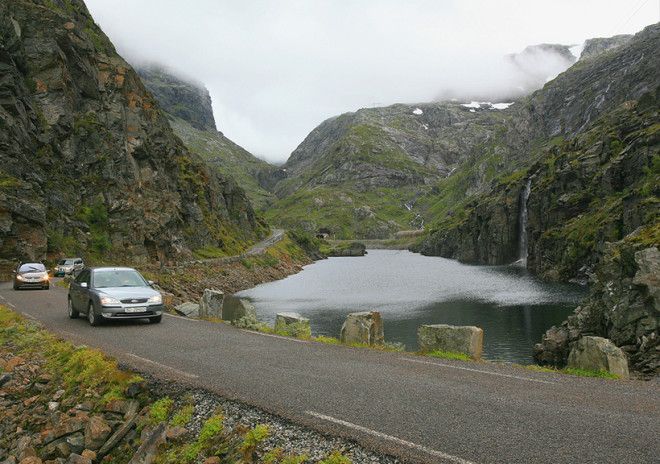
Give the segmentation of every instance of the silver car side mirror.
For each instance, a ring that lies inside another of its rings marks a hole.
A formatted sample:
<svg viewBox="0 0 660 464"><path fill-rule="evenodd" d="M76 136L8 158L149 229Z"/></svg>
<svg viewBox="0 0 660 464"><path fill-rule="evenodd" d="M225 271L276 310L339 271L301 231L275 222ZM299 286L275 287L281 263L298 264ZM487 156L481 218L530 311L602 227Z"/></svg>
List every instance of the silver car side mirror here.
<svg viewBox="0 0 660 464"><path fill-rule="evenodd" d="M156 283L152 280L148 280L147 282L149 286L154 286L155 284Z"/></svg>
<svg viewBox="0 0 660 464"><path fill-rule="evenodd" d="M87 282L83 282L79 284L81 285L80 286L83 288L87 288L88 286Z"/></svg>

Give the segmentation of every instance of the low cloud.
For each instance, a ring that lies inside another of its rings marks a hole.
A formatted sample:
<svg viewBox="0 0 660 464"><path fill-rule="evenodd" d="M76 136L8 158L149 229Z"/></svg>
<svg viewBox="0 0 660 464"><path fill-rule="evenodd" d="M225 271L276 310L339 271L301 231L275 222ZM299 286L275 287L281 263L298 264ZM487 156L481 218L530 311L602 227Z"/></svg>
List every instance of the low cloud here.
<svg viewBox="0 0 660 464"><path fill-rule="evenodd" d="M314 127L330 116L364 107L429 101L440 98L510 98L542 84L547 77L562 71L570 62L555 53L522 53L514 60L506 55L523 51L527 45L544 43L581 44L586 38L634 32L658 19L655 5L645 5L625 23L621 21L632 13L629 1L584 0L469 2L462 0L347 0L339 2L331 0L255 0L250 2L205 0L185 3L178 0L86 0L95 19L129 61L154 61L205 84L211 93L218 129L248 150L268 160L282 162Z"/></svg>

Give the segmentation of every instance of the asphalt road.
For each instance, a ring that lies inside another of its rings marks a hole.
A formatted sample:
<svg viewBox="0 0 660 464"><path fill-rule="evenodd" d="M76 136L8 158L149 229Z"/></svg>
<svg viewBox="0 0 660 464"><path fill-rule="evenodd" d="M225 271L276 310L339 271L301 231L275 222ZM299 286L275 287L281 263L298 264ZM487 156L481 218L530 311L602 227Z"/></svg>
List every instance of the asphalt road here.
<svg viewBox="0 0 660 464"><path fill-rule="evenodd" d="M0 302L31 318L41 320L46 327L75 342L100 348L133 367L165 378L190 383L261 408L323 432L353 438L367 447L419 462L476 463L657 463L660 455L660 386L658 382L612 381L535 372L516 367L477 363L452 362L398 353L390 353L305 342L243 331L227 325L168 316L158 325L136 322L122 322L91 328L84 319L69 320L66 313L66 290L55 286L48 291L13 291L7 283L0 285Z"/></svg>

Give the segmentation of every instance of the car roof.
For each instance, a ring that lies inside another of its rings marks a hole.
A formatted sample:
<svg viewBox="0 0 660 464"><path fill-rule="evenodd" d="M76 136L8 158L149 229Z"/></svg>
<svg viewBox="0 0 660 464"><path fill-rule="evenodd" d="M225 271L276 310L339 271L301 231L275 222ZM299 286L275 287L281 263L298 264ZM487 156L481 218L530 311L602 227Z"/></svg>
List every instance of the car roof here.
<svg viewBox="0 0 660 464"><path fill-rule="evenodd" d="M65 258L60 258L60 260L74 260L81 259L82 261L82 258L78 257L63 257Z"/></svg>

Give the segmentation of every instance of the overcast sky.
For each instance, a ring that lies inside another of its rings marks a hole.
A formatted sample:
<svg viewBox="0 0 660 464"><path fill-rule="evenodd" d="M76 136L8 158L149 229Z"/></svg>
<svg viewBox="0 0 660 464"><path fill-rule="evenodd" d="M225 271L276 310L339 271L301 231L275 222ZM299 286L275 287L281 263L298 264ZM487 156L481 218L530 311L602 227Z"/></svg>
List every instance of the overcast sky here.
<svg viewBox="0 0 660 464"><path fill-rule="evenodd" d="M282 162L315 126L328 117L363 107L430 101L447 90L480 91L502 85L498 66L504 54L521 51L527 45L541 43L579 44L587 38L633 33L658 20L660 0L482 0L222 0L86 0L93 15L124 57L133 62L146 60L158 62L203 82L211 93L218 130L253 153L270 161Z"/></svg>

